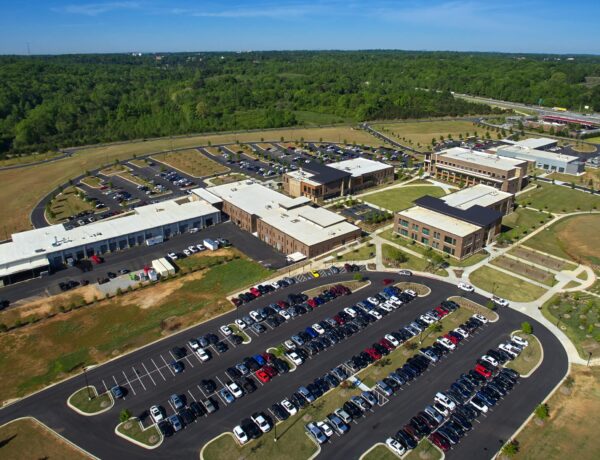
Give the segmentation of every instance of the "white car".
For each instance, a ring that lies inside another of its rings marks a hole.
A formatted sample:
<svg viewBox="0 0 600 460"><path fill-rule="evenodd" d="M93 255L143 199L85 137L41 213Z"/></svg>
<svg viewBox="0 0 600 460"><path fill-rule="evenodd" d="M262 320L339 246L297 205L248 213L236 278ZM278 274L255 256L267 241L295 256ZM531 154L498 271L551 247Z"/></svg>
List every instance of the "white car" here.
<svg viewBox="0 0 600 460"><path fill-rule="evenodd" d="M271 425L264 416L260 413L256 413L251 416L252 421L257 425L263 433L268 433L271 429Z"/></svg>
<svg viewBox="0 0 600 460"><path fill-rule="evenodd" d="M279 289L280 288L279 284L276 283L278 282L272 282L271 285L273 287L276 289Z"/></svg>
<svg viewBox="0 0 600 460"><path fill-rule="evenodd" d="M498 348L506 353L513 358L517 357L519 353L517 349L509 344L501 343L498 347Z"/></svg>
<svg viewBox="0 0 600 460"><path fill-rule="evenodd" d="M464 338L468 338L470 334L464 329L459 327L457 328L455 328L454 331L456 333Z"/></svg>
<svg viewBox="0 0 600 460"><path fill-rule="evenodd" d="M150 415L154 423L158 423L164 419L164 416L162 411L160 407L156 405L155 405L150 408Z"/></svg>
<svg viewBox="0 0 600 460"><path fill-rule="evenodd" d="M348 308L344 308L344 312L346 313L353 318L354 318L357 316L357 312L352 308L350 307L346 307Z"/></svg>
<svg viewBox="0 0 600 460"><path fill-rule="evenodd" d="M297 413L297 409L295 405L291 403L288 399L285 399L281 401L281 403L282 407L292 416L296 414Z"/></svg>
<svg viewBox="0 0 600 460"><path fill-rule="evenodd" d="M241 427L242 426L238 425L233 428L233 433L236 438L241 445L243 445L249 441L248 435L246 433Z"/></svg>
<svg viewBox="0 0 600 460"><path fill-rule="evenodd" d="M194 351L199 349L200 348L200 344L198 340L196 339L190 339L188 342L189 347Z"/></svg>
<svg viewBox="0 0 600 460"><path fill-rule="evenodd" d="M285 310L281 310L278 312L285 320L289 320L291 317L291 315Z"/></svg>
<svg viewBox="0 0 600 460"><path fill-rule="evenodd" d="M390 297L389 301L393 303L398 307L402 305L403 303L398 297L394 296L393 296L391 297Z"/></svg>
<svg viewBox="0 0 600 460"><path fill-rule="evenodd" d="M527 347L528 345L528 341L525 339L517 335L515 335L511 337L511 340L522 347Z"/></svg>
<svg viewBox="0 0 600 460"><path fill-rule="evenodd" d="M406 452L406 450L402 445L402 444L395 439L391 437L388 437L385 442L387 447L395 453L396 455L401 456Z"/></svg>
<svg viewBox="0 0 600 460"><path fill-rule="evenodd" d="M498 361L488 355L484 355L480 358L484 361L496 367L499 365Z"/></svg>
<svg viewBox="0 0 600 460"><path fill-rule="evenodd" d="M207 351L205 349L199 348L196 352L199 358L202 362L206 362L210 360L211 358Z"/></svg>
<svg viewBox="0 0 600 460"><path fill-rule="evenodd" d="M436 322L432 318L427 315L424 314L420 316L420 319L429 325L430 325Z"/></svg>
<svg viewBox="0 0 600 460"><path fill-rule="evenodd" d="M488 323L488 319L484 316L480 314L474 314L473 317L478 320L485 324Z"/></svg>
<svg viewBox="0 0 600 460"><path fill-rule="evenodd" d="M233 333L232 332L231 328L227 325L224 325L220 327L220 331L222 332L224 336L229 336Z"/></svg>
<svg viewBox="0 0 600 460"><path fill-rule="evenodd" d="M185 255L186 256L191 256L192 254L192 252L187 249L184 249L183 252Z"/></svg>
<svg viewBox="0 0 600 460"><path fill-rule="evenodd" d="M198 250L195 246L192 245L188 247L188 249L191 253L195 253L199 251Z"/></svg>
<svg viewBox="0 0 600 460"><path fill-rule="evenodd" d="M414 298L418 296L417 295L416 291L409 289L408 289L404 291L403 292L409 295Z"/></svg>
<svg viewBox="0 0 600 460"><path fill-rule="evenodd" d="M258 311L253 310L249 312L250 317L255 321L258 322L262 321L262 317Z"/></svg>
<svg viewBox="0 0 600 460"><path fill-rule="evenodd" d="M324 328L318 324L316 323L311 326L320 336L326 332Z"/></svg>
<svg viewBox="0 0 600 460"><path fill-rule="evenodd" d="M225 384L225 385L229 391L233 394L234 397L239 399L243 396L243 392L242 390L237 383L231 381Z"/></svg>
<svg viewBox="0 0 600 460"><path fill-rule="evenodd" d="M440 337L436 339L436 342L440 344L449 350L452 351L456 349L456 345L451 342L451 341L444 337Z"/></svg>
<svg viewBox="0 0 600 460"><path fill-rule="evenodd" d="M286 340L283 344L286 349L289 350L293 350L297 347L296 346L291 340Z"/></svg>
<svg viewBox="0 0 600 460"><path fill-rule="evenodd" d="M497 296L492 296L491 300L492 300L493 303L501 307L507 307L509 306L509 302L505 299L501 298Z"/></svg>
<svg viewBox="0 0 600 460"><path fill-rule="evenodd" d="M177 260L178 258L176 254L177 253L170 252L172 253L168 253L167 256L169 258L172 260Z"/></svg>
<svg viewBox="0 0 600 460"><path fill-rule="evenodd" d="M474 290L473 286L470 285L464 282L459 282L457 286L460 289L467 292L473 292Z"/></svg>
<svg viewBox="0 0 600 460"><path fill-rule="evenodd" d="M205 248L202 244L197 244L196 246L197 250L201 252L202 251L206 250L206 246Z"/></svg>
<svg viewBox="0 0 600 460"><path fill-rule="evenodd" d="M369 314L374 317L374 318L378 320L382 319L382 315L378 312L376 310L373 310L369 311Z"/></svg>
<svg viewBox="0 0 600 460"><path fill-rule="evenodd" d="M303 360L298 353L294 351L291 351L285 354L296 366L303 364L304 361Z"/></svg>
<svg viewBox="0 0 600 460"><path fill-rule="evenodd" d="M480 404L477 402L473 400L470 400L469 403L478 410L483 413L487 413L488 411L488 406L485 404Z"/></svg>
<svg viewBox="0 0 600 460"><path fill-rule="evenodd" d="M412 276L412 272L409 270L403 269L398 271L398 275L405 276Z"/></svg>
<svg viewBox="0 0 600 460"><path fill-rule="evenodd" d="M236 319L235 322L236 326L240 328L241 329L245 329L247 326L247 324L241 319Z"/></svg>
<svg viewBox="0 0 600 460"><path fill-rule="evenodd" d="M456 404L451 400L444 394L440 392L439 392L435 394L434 400L449 410L452 411L456 408Z"/></svg>
<svg viewBox="0 0 600 460"><path fill-rule="evenodd" d="M367 300L374 305L379 305L379 300L374 297L369 297Z"/></svg>
<svg viewBox="0 0 600 460"><path fill-rule="evenodd" d="M316 424L319 429L329 438L329 437L333 436L334 433L332 428L327 422L321 421L317 421Z"/></svg>
<svg viewBox="0 0 600 460"><path fill-rule="evenodd" d="M394 310L393 309L387 302L379 305L379 308L381 308L386 311L390 312Z"/></svg>
<svg viewBox="0 0 600 460"><path fill-rule="evenodd" d="M386 301L385 304L386 305L390 306L393 310L397 309L399 307L398 303L390 299L391 300Z"/></svg>
<svg viewBox="0 0 600 460"><path fill-rule="evenodd" d="M394 347L396 347L400 346L400 342L393 336L390 334L388 334L383 337L390 342Z"/></svg>

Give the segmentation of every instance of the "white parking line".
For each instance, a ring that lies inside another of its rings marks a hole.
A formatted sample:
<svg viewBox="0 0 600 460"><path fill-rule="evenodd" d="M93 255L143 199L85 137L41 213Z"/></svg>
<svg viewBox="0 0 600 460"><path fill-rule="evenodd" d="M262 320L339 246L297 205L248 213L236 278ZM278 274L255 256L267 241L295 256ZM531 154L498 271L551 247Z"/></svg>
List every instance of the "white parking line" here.
<svg viewBox="0 0 600 460"><path fill-rule="evenodd" d="M150 373L146 367L144 363L142 363L142 365L144 368L147 374L150 378L155 386L156 386L156 383L152 377Z"/></svg>
<svg viewBox="0 0 600 460"><path fill-rule="evenodd" d="M136 394L136 393L132 385L124 371L122 371L123 374L130 388L134 394L135 396Z"/></svg>
<svg viewBox="0 0 600 460"><path fill-rule="evenodd" d="M108 388L104 380L102 378L102 382L104 386L106 391L108 391Z"/></svg>
<svg viewBox="0 0 600 460"><path fill-rule="evenodd" d="M203 396L206 398L208 397L201 387L198 384L197 387Z"/></svg>
<svg viewBox="0 0 600 460"><path fill-rule="evenodd" d="M160 356L161 358L165 364L165 365L169 370L174 377L175 375L175 374L168 363L165 361L163 356L161 354Z"/></svg>
<svg viewBox="0 0 600 460"><path fill-rule="evenodd" d="M194 367L194 366L191 362L188 356L185 356L184 358L193 369Z"/></svg>
<svg viewBox="0 0 600 460"><path fill-rule="evenodd" d="M165 382L166 380L166 379L160 370L160 369L156 364L152 358L151 359L151 360L154 365L159 373L163 379Z"/></svg>
<svg viewBox="0 0 600 460"><path fill-rule="evenodd" d="M264 384L260 381L261 380L257 378L254 373L248 375L254 378L254 380L255 380L262 386L264 386Z"/></svg>
<svg viewBox="0 0 600 460"><path fill-rule="evenodd" d="M188 392L191 397L194 401L198 401L197 400L191 392L191 390L188 390Z"/></svg>
<svg viewBox="0 0 600 460"><path fill-rule="evenodd" d="M175 413L177 413L176 409L175 408L171 402L169 398L168 403L171 408L172 408Z"/></svg>
<svg viewBox="0 0 600 460"><path fill-rule="evenodd" d="M133 372L134 370L134 375L136 375L137 379L140 383L145 391L146 391L146 388L141 379L141 376L138 370L133 367L132 368Z"/></svg>

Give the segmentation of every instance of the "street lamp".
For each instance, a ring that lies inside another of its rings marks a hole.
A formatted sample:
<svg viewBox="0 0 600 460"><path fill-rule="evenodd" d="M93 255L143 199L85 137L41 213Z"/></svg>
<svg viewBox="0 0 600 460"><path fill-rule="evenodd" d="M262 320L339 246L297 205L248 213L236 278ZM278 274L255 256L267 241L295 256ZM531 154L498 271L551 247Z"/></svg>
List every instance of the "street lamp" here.
<svg viewBox="0 0 600 460"><path fill-rule="evenodd" d="M278 438L277 440L277 424L275 421L274 426L274 442L277 442Z"/></svg>
<svg viewBox="0 0 600 460"><path fill-rule="evenodd" d="M592 352L590 351L588 355L587 366L588 368L589 366L592 355Z"/></svg>
<svg viewBox="0 0 600 460"><path fill-rule="evenodd" d="M93 395L92 394L88 383L87 374L86 370L87 370L86 366L83 366L83 370L84 376L85 384L88 394L88 399L91 400L93 399Z"/></svg>

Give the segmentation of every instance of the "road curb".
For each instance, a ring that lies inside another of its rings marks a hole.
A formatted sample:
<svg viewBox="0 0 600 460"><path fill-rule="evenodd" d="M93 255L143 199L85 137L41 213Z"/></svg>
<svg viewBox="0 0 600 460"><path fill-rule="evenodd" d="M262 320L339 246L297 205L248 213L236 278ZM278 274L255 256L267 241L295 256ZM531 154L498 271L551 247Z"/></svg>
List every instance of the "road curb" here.
<svg viewBox="0 0 600 460"><path fill-rule="evenodd" d="M132 417L126 421L120 423L115 427L114 431L116 435L138 446L146 449L151 450L158 448L164 442L164 437L158 428L156 428L159 434L160 438L159 442L153 446L149 446L130 437L118 431L118 427L127 422L132 421L137 421L142 428L142 432L152 427L148 427L144 428L140 420L136 417Z"/></svg>
<svg viewBox="0 0 600 460"><path fill-rule="evenodd" d="M520 374L522 378L529 378L539 367L543 362L544 358L544 349L542 344L540 340L533 334L528 334L535 338L537 341L540 347L541 355L540 359L536 365L534 366L530 372L524 375ZM517 333L522 332L518 330L514 330L516 331L511 332L511 337Z"/></svg>
<svg viewBox="0 0 600 460"><path fill-rule="evenodd" d="M111 404L107 407L98 411L92 413L88 413L81 410L75 406L70 402L71 398L77 393L87 388L92 388L96 398L97 397L100 396L97 391L96 387L93 385L89 385L86 387L82 387L81 389L77 390L70 395L67 399L67 406L77 413L81 415L91 417L108 411L114 407L115 402L110 391L106 392L111 402Z"/></svg>

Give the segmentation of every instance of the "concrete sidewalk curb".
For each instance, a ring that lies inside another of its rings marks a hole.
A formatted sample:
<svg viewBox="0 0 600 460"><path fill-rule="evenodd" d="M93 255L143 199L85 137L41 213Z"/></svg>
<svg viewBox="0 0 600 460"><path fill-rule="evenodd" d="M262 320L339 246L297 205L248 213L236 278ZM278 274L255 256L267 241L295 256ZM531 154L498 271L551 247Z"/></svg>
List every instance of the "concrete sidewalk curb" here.
<svg viewBox="0 0 600 460"><path fill-rule="evenodd" d="M140 420L136 417L133 417L125 422L121 422L116 426L114 431L116 435L138 446L146 449L151 450L158 448L164 441L164 437L158 428L154 425L144 428ZM148 445L138 441L118 431L118 428L125 423L130 421L134 422L137 421L142 428L142 431L146 431L152 427L155 427L158 433L160 438L157 444L153 446Z"/></svg>
<svg viewBox="0 0 600 460"><path fill-rule="evenodd" d="M81 389L77 390L70 395L67 400L67 404L69 408L81 415L91 417L108 411L114 407L115 402L112 395L109 390L104 394L107 394L111 402L111 404L105 408L98 411L92 413L88 413L81 410L75 406L70 402L71 398L77 393L88 388L92 388L96 398L97 397L100 396L97 391L96 387L93 385L89 385L86 387L82 387Z"/></svg>

